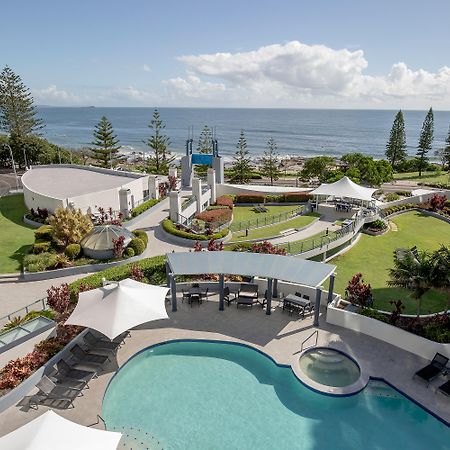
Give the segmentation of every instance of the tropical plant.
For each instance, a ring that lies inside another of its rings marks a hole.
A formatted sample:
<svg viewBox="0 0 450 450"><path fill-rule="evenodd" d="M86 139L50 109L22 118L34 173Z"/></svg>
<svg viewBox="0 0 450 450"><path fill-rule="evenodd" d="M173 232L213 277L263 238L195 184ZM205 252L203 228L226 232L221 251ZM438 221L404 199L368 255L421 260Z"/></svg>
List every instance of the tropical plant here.
<svg viewBox="0 0 450 450"><path fill-rule="evenodd" d="M73 208L63 208L59 207L54 212L49 221L50 225L53 230L53 238L66 247L68 245L72 243L79 243L81 240L93 227L92 221L89 215L82 213L80 209L77 210Z"/></svg>
<svg viewBox="0 0 450 450"><path fill-rule="evenodd" d="M69 287L67 283L64 283L58 287L56 286L51 286L47 291L47 305L59 314L62 314L67 311L71 303L70 300L70 292Z"/></svg>
<svg viewBox="0 0 450 450"><path fill-rule="evenodd" d="M352 303L362 308L371 307L373 302L373 298L372 289L370 284L365 284L362 277L362 273L356 273L349 281L345 290L346 299Z"/></svg>
<svg viewBox="0 0 450 450"><path fill-rule="evenodd" d="M161 174L167 174L170 164L174 161L174 157L172 157L169 148L171 143L169 137L164 133L165 125L160 116L159 111L155 109L151 120L148 126L152 131L153 134L144 142L149 148L151 153L148 159L147 167L148 173Z"/></svg>
<svg viewBox="0 0 450 450"><path fill-rule="evenodd" d="M281 172L280 168L279 155L277 151L277 146L276 142L272 136L268 141L264 155L261 160L262 164L261 171L262 175L270 179L270 184L273 185L273 181L278 180L280 176Z"/></svg>
<svg viewBox="0 0 450 450"><path fill-rule="evenodd" d="M429 201L430 206L432 210L436 211L441 210L443 209L446 203L447 199L445 195L434 194Z"/></svg>
<svg viewBox="0 0 450 450"><path fill-rule="evenodd" d="M202 252L203 250L203 248L200 242L199 241L195 241L194 246L193 245L194 252Z"/></svg>
<svg viewBox="0 0 450 450"><path fill-rule="evenodd" d="M130 268L129 277L134 280L139 282L143 282L142 281L144 278L145 277L144 272L137 264L133 264Z"/></svg>
<svg viewBox="0 0 450 450"><path fill-rule="evenodd" d="M406 145L406 139L404 119L401 109L396 115L390 132L390 136L388 141L386 147L385 155L392 167L395 167L399 163L405 160L407 156Z"/></svg>
<svg viewBox="0 0 450 450"><path fill-rule="evenodd" d="M400 257L394 252L394 267L389 270L389 279L387 283L390 286L405 288L411 292L411 296L417 301L417 316L420 316L421 306L421 300L424 294L432 288L435 280L435 271L434 264L427 252L423 251L415 255L411 252L407 252Z"/></svg>
<svg viewBox="0 0 450 450"><path fill-rule="evenodd" d="M405 308L402 301L401 300L393 301L393 300L389 302L393 308L393 309L389 318L390 323L395 326L397 323L402 313L402 312Z"/></svg>
<svg viewBox="0 0 450 450"><path fill-rule="evenodd" d="M274 246L273 244L268 241L262 241L264 242L260 242L252 244L251 248L251 252L256 253L270 254L279 255L286 255L286 250L283 248Z"/></svg>
<svg viewBox="0 0 450 450"><path fill-rule="evenodd" d="M224 244L222 241L218 242L217 241L216 239L211 239L209 242L207 247L208 251L223 251L224 249Z"/></svg>
<svg viewBox="0 0 450 450"><path fill-rule="evenodd" d="M416 157L418 161L418 165L419 177L422 177L422 172L425 168L428 163L428 159L427 154L431 148L434 136L434 117L432 108L430 108L427 114L423 123L422 128L419 139L418 148L417 152Z"/></svg>
<svg viewBox="0 0 450 450"><path fill-rule="evenodd" d="M126 238L122 235L116 239L114 238L112 239L114 256L117 258L121 258L123 255L125 248L124 242Z"/></svg>
<svg viewBox="0 0 450 450"><path fill-rule="evenodd" d="M93 135L94 135L94 139L91 144L94 146L91 149L91 157L98 166L106 168L108 167L113 168L121 159L118 154L121 147L119 141L111 123L106 116L102 116L99 122L95 127Z"/></svg>

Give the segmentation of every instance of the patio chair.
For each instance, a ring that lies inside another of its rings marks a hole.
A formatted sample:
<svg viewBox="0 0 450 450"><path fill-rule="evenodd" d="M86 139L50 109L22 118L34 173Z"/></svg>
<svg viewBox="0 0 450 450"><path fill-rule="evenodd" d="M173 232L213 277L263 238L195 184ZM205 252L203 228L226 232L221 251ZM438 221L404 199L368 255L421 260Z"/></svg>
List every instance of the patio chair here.
<svg viewBox="0 0 450 450"><path fill-rule="evenodd" d="M239 305L253 306L253 304L257 302L258 296L258 285L254 284L241 284L240 289L238 293L236 301L237 301L237 309Z"/></svg>
<svg viewBox="0 0 450 450"><path fill-rule="evenodd" d="M96 354L84 351L77 343L75 346L70 349L70 353L72 354L76 361L76 365L89 365L87 366L102 368L106 363L110 362L109 356Z"/></svg>
<svg viewBox="0 0 450 450"><path fill-rule="evenodd" d="M190 294L189 300L189 304L190 304L192 308L192 304L195 302L197 302L199 306L202 301L201 299L201 295L199 294Z"/></svg>
<svg viewBox="0 0 450 450"><path fill-rule="evenodd" d="M413 378L417 376L418 377L426 382L428 387L431 381L432 381L436 378L444 371L449 360L447 357L437 352L430 364L421 369L414 374Z"/></svg>
<svg viewBox="0 0 450 450"><path fill-rule="evenodd" d="M450 380L448 380L437 388L436 392L439 392L449 397L450 397Z"/></svg>
<svg viewBox="0 0 450 450"><path fill-rule="evenodd" d="M97 376L97 372L94 370L83 370L75 368L69 365L65 360L61 359L56 363L56 367L59 375L60 375L66 379L71 379L73 380L85 382L86 386L91 380Z"/></svg>
<svg viewBox="0 0 450 450"><path fill-rule="evenodd" d="M111 353L116 354L118 349L121 344L117 342L109 341L104 340L95 336L91 332L87 332L83 337L84 341L86 342L89 347L89 349L96 353L109 355Z"/></svg>
<svg viewBox="0 0 450 450"><path fill-rule="evenodd" d="M227 303L227 306L230 306L231 303L236 300L236 293L233 293L231 292L229 287L227 285L224 289L224 301L228 302ZM234 297L231 297L232 296Z"/></svg>
<svg viewBox="0 0 450 450"><path fill-rule="evenodd" d="M189 303L190 293L184 289L182 289L182 302L184 302L184 300L187 300Z"/></svg>

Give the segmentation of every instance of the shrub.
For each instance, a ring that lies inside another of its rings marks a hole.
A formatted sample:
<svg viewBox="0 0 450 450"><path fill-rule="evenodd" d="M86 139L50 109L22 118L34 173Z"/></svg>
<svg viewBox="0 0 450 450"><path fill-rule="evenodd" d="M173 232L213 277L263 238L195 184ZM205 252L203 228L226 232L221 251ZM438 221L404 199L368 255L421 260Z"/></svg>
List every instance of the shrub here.
<svg viewBox="0 0 450 450"><path fill-rule="evenodd" d="M34 235L36 241L52 241L53 237L53 230L52 226L48 225L44 225L35 230Z"/></svg>
<svg viewBox="0 0 450 450"><path fill-rule="evenodd" d="M122 236L120 236L116 239L114 238L112 239L114 256L117 258L121 258L123 255L125 249L124 244L125 238L122 234Z"/></svg>
<svg viewBox="0 0 450 450"><path fill-rule="evenodd" d="M400 195L398 193L394 192L391 192L385 195L385 200L388 202L394 201L400 199Z"/></svg>
<svg viewBox="0 0 450 450"><path fill-rule="evenodd" d="M201 220L207 223L212 224L223 224L232 220L232 211L228 208L226 209L219 209L207 210L200 213L196 214L196 219Z"/></svg>
<svg viewBox="0 0 450 450"><path fill-rule="evenodd" d="M281 255L286 255L286 250L283 248L274 246L273 244L268 241L262 241L264 242L253 243L251 247L251 252L256 253L270 254Z"/></svg>
<svg viewBox="0 0 450 450"><path fill-rule="evenodd" d="M43 241L41 242L37 242L33 244L32 248L32 252L35 254L39 254L45 252L49 252L50 248L51 248L52 242L50 241Z"/></svg>
<svg viewBox="0 0 450 450"><path fill-rule="evenodd" d="M389 320L388 316L382 313L375 309L367 308L363 308L359 310L359 314L387 323L389 323Z"/></svg>
<svg viewBox="0 0 450 450"><path fill-rule="evenodd" d="M247 242L241 242L243 243L238 243L234 244L231 248L231 251L238 252L250 252L252 248L252 243Z"/></svg>
<svg viewBox="0 0 450 450"><path fill-rule="evenodd" d="M67 257L72 260L76 259L80 254L81 252L81 248L80 244L74 243L75 244L70 244L65 248L64 252Z"/></svg>
<svg viewBox="0 0 450 450"><path fill-rule="evenodd" d="M276 203L283 202L284 200L284 195L267 195L266 198L266 202L272 202Z"/></svg>
<svg viewBox="0 0 450 450"><path fill-rule="evenodd" d="M140 238L144 243L147 248L148 242L148 237L147 233L143 230L137 229L139 230L134 230L133 233L136 237Z"/></svg>
<svg viewBox="0 0 450 450"><path fill-rule="evenodd" d="M312 195L306 192L294 192L290 193L285 193L283 197L283 201L286 202L306 202L312 199L313 197Z"/></svg>
<svg viewBox="0 0 450 450"><path fill-rule="evenodd" d="M159 199L151 199L132 209L131 214L132 217L135 217L141 214L149 209L158 203L163 199L161 198Z"/></svg>
<svg viewBox="0 0 450 450"><path fill-rule="evenodd" d="M146 247L145 244L142 239L135 237L137 238L133 238L129 243L127 247L133 249L135 253L135 255L139 255L143 253Z"/></svg>
<svg viewBox="0 0 450 450"><path fill-rule="evenodd" d="M418 205L410 203L405 203L407 204L404 204L393 206L383 209L384 215L388 216L395 213L399 211L411 209L421 207Z"/></svg>
<svg viewBox="0 0 450 450"><path fill-rule="evenodd" d="M129 273L129 277L134 280L137 281L141 282L144 278L144 272L137 264L133 264L130 268Z"/></svg>
<svg viewBox="0 0 450 450"><path fill-rule="evenodd" d="M263 194L240 194L236 195L235 203L264 203L265 197Z"/></svg>
<svg viewBox="0 0 450 450"><path fill-rule="evenodd" d="M54 267L56 264L58 259L56 254L45 252L37 255L32 254L24 256L23 262L24 268L29 272L34 272L45 271L46 269Z"/></svg>
<svg viewBox="0 0 450 450"><path fill-rule="evenodd" d="M200 241L204 241L212 239L221 239L228 235L229 231L227 228L219 232L209 235L204 235L192 233L182 230L177 229L175 224L169 219L164 219L161 224L164 230L168 233L182 238L196 240Z"/></svg>
<svg viewBox="0 0 450 450"><path fill-rule="evenodd" d="M223 251L224 247L224 245L222 241L218 242L214 239L211 239L208 244L208 248L207 246L208 251Z"/></svg>
<svg viewBox="0 0 450 450"><path fill-rule="evenodd" d="M359 306L362 308L372 305L373 301L372 290L370 284L365 284L361 273L356 273L349 282L345 290L346 298L350 302Z"/></svg>
<svg viewBox="0 0 450 450"><path fill-rule="evenodd" d="M441 195L435 194L429 201L430 206L433 211L435 211L442 210L447 200L445 195Z"/></svg>
<svg viewBox="0 0 450 450"><path fill-rule="evenodd" d="M232 196L226 195L222 195L216 199L216 205L219 206L224 206L229 208L232 209L234 204L233 205L233 200Z"/></svg>
<svg viewBox="0 0 450 450"><path fill-rule="evenodd" d="M79 243L84 236L92 229L93 225L90 216L82 213L80 209L76 210L72 208L57 208L50 218L50 224L53 228L53 237L64 245L66 246L71 243Z"/></svg>
<svg viewBox="0 0 450 450"><path fill-rule="evenodd" d="M45 317L49 319L54 320L55 318L55 313L54 311L50 309L45 309L47 310L35 311L31 311L24 316L23 320L24 322L29 321L37 317Z"/></svg>
<svg viewBox="0 0 450 450"><path fill-rule="evenodd" d="M47 291L47 302L48 306L58 313L62 314L69 308L70 304L70 292L69 287L67 283L64 283L58 287L52 285Z"/></svg>
<svg viewBox="0 0 450 450"><path fill-rule="evenodd" d="M135 252L133 248L129 247L128 246L125 250L125 253L126 257L131 257L135 256Z"/></svg>

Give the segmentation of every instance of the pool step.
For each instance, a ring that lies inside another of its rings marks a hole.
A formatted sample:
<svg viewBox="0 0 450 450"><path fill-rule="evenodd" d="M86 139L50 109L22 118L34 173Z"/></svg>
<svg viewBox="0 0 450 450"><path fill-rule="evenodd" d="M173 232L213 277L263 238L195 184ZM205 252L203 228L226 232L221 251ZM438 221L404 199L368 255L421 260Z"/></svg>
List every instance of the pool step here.
<svg viewBox="0 0 450 450"><path fill-rule="evenodd" d="M122 437L117 448L125 450L164 450L166 447L159 439L145 431L139 428L131 427L119 427L108 427L108 431L116 431L122 433Z"/></svg>
<svg viewBox="0 0 450 450"><path fill-rule="evenodd" d="M371 380L364 390L364 393L368 395L379 397L392 398L397 398L399 399L403 396L395 390L385 383L381 381Z"/></svg>

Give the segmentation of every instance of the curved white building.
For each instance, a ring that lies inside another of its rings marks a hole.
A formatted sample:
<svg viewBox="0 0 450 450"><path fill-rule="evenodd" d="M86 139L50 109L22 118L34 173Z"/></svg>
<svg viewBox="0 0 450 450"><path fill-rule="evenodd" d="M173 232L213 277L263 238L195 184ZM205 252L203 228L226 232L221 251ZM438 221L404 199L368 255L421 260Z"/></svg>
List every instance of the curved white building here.
<svg viewBox="0 0 450 450"><path fill-rule="evenodd" d="M74 207L88 213L94 213L99 206L106 209L111 208L115 211L121 211L126 214L145 198L158 196L156 177L137 173L119 171L88 166L70 165L43 165L31 167L22 177L25 203L28 209L46 208L52 212L58 207Z"/></svg>

